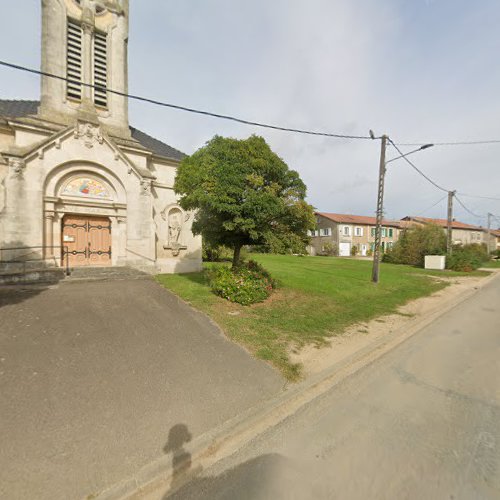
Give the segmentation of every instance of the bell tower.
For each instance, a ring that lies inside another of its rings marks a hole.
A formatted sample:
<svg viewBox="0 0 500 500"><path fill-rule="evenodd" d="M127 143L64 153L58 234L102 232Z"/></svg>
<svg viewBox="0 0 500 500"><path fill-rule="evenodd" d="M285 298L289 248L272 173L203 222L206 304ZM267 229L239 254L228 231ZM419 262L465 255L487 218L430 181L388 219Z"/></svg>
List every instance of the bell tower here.
<svg viewBox="0 0 500 500"><path fill-rule="evenodd" d="M128 42L129 0L42 0L42 71L67 78L69 82L42 75L40 116L48 120L70 124L78 120L82 120L100 124L112 134L126 137L130 135L128 120L128 103L127 98L106 91L106 87L127 94L128 88L127 46Z"/></svg>

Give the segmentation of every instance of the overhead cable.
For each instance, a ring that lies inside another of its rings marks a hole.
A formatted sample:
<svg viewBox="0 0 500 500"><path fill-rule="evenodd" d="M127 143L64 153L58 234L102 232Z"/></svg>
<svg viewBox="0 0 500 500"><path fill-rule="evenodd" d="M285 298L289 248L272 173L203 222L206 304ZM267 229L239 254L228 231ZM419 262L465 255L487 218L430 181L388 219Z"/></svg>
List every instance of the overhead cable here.
<svg viewBox="0 0 500 500"><path fill-rule="evenodd" d="M445 196L441 198L435 203L429 207L424 210L419 212L420 215L422 215L436 206L446 199L448 195L445 195Z"/></svg>
<svg viewBox="0 0 500 500"><path fill-rule="evenodd" d="M455 200L471 215L477 218L485 218L485 216L476 214L473 212L455 195Z"/></svg>
<svg viewBox="0 0 500 500"><path fill-rule="evenodd" d="M160 101L136 95L129 94L105 87L81 82L81 81L18 65L6 62L0 60L0 65L19 70L60 80L71 83L104 91L127 98L160 106L212 117L231 121L247 125L263 128L309 135L318 136L330 137L342 139L373 139L368 135L364 136L333 133L292 128L262 123L231 116L192 108L175 104Z"/></svg>
<svg viewBox="0 0 500 500"><path fill-rule="evenodd" d="M399 153L404 160L422 176L429 182L435 186L437 188L444 192L449 192L449 190L442 187L435 182L430 178L423 172L412 162L407 158L398 146L390 137L389 141L395 148Z"/></svg>

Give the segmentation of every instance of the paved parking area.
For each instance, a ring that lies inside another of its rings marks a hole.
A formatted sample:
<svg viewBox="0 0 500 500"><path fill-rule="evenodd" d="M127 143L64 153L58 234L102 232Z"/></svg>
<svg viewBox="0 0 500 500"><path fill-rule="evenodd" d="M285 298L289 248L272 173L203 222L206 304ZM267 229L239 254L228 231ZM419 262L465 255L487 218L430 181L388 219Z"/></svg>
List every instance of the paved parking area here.
<svg viewBox="0 0 500 500"><path fill-rule="evenodd" d="M151 280L124 280L57 284L50 287L0 288L0 396L1 400L0 497L12 499L80 499L99 492L134 473L141 467L164 455L170 428L183 423L195 437L281 391L284 381L278 373L226 339L206 317L196 312Z"/></svg>

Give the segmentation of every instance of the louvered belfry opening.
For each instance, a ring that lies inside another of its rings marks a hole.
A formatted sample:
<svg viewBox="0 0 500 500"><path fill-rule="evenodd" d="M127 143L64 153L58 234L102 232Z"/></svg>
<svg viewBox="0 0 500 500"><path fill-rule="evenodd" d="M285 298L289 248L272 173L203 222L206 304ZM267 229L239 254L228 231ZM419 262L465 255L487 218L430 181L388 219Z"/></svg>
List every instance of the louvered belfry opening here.
<svg viewBox="0 0 500 500"><path fill-rule="evenodd" d="M73 99L81 101L82 96L82 85L77 82L82 82L82 44L83 32L81 26L71 21L68 21L67 34L67 77L69 81L67 83L67 97Z"/></svg>
<svg viewBox="0 0 500 500"><path fill-rule="evenodd" d="M81 25L71 20L68 20L67 35L67 97L74 100L81 101L83 92L81 83L83 80L83 61L84 57L83 50L83 31ZM92 37L92 60L93 74L92 81L87 83L94 85L93 94L93 99L96 106L103 108L107 108L108 104L107 93L106 89L108 81L107 76L108 43L106 34L101 32L95 31Z"/></svg>
<svg viewBox="0 0 500 500"><path fill-rule="evenodd" d="M94 103L98 106L103 107L107 107L107 94L106 90L107 84L107 38L106 34L95 31L94 36L94 83L95 86L94 91Z"/></svg>

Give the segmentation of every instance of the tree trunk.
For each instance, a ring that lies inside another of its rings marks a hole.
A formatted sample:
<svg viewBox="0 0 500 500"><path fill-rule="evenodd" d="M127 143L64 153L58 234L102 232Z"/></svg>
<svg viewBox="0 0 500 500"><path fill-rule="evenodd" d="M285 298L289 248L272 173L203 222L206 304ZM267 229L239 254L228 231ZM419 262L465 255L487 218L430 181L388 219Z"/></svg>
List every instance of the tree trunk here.
<svg viewBox="0 0 500 500"><path fill-rule="evenodd" d="M238 267L240 263L240 256L242 245L240 244L235 244L234 249L233 259L232 264L232 269L234 269Z"/></svg>

